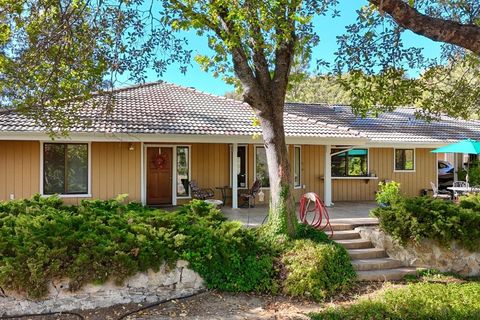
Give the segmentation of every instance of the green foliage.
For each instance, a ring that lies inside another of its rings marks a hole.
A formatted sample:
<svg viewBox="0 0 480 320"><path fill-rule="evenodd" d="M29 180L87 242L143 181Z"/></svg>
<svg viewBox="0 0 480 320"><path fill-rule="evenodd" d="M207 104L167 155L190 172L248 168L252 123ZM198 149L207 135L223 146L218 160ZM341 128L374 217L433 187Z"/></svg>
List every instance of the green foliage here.
<svg viewBox="0 0 480 320"><path fill-rule="evenodd" d="M480 103L480 56L455 45L444 44L436 58L425 54L424 48L412 46L405 35L407 28L396 23L391 16L384 13L377 1L377 5L364 6L358 12L357 20L346 27L346 33L338 38L338 47L335 69L337 74L350 75L340 79L343 86L351 95L352 106L355 112L361 115L376 114L394 109L398 106L414 106L418 108L417 116L429 119L436 118L442 113L446 113L453 117L478 118ZM456 1L415 1L415 9L429 17L458 22L464 24L480 26L476 0L461 0L462 6ZM419 75L412 74L412 70L419 70ZM432 24L432 30L439 29Z"/></svg>
<svg viewBox="0 0 480 320"><path fill-rule="evenodd" d="M278 286L284 286L285 292L297 295L310 295L316 299L321 299L334 292L344 289L355 275L345 249L332 243L323 232L306 225L298 225L298 241L277 237L274 244L270 235L259 230L243 228L240 223L227 221L221 212L203 201L193 200L173 213L149 208L137 203L124 203L126 195L119 195L115 200L83 200L79 206L66 206L57 196L45 197L36 195L30 199L0 202L0 287L27 293L32 299L46 295L49 281L67 276L70 280L70 289L75 290L87 283L102 283L111 278L118 283L138 272L150 269L157 270L164 263L171 264L180 259L188 260L191 268L201 275L209 288L215 288L227 291L260 292L276 292ZM287 274L284 285L277 281L278 271L275 267L281 259ZM307 285L298 285L294 279L305 273ZM304 258L309 261L309 265L303 265Z"/></svg>
<svg viewBox="0 0 480 320"><path fill-rule="evenodd" d="M345 249L339 245L332 243L320 243L310 240L295 240L292 248L283 254L281 260L287 273L282 284L284 293L294 296L298 296L311 298L317 301L322 301L332 294L346 289L356 276L356 274L350 262L350 259Z"/></svg>
<svg viewBox="0 0 480 320"><path fill-rule="evenodd" d="M190 262L191 267L202 275L209 288L216 288L227 291L270 291L273 285L274 271L272 267L274 258L271 251L264 245L259 243L256 231L243 228L240 222L230 222L221 224L213 231L198 225L191 228L195 235L195 242L188 240L180 257Z"/></svg>
<svg viewBox="0 0 480 320"><path fill-rule="evenodd" d="M278 196L279 200L276 204L271 201L270 202L268 221L261 231L264 237L269 237L271 243L287 241L295 237L298 224L298 222L295 211L295 206L291 190L291 185L282 182L280 191Z"/></svg>
<svg viewBox="0 0 480 320"><path fill-rule="evenodd" d="M88 99L90 107L98 105L94 92L101 92L110 89L119 74L124 74L123 79L139 82L145 80L147 69L154 69L158 74L162 74L168 65L177 61L182 72L190 62L190 51L183 48L184 41L175 36L168 25L161 23L159 17L152 18L157 8L146 9L146 1L37 0L0 0L0 25L0 110L13 109L30 117L46 127L52 135L67 134L71 127L84 121L77 116L78 111ZM106 98L101 101L103 105L112 102Z"/></svg>
<svg viewBox="0 0 480 320"><path fill-rule="evenodd" d="M123 204L122 199L105 201L95 200L85 200L78 206L65 206L59 198L36 196L31 199L0 203L0 287L26 292L30 297L37 298L46 294L48 282L52 279L66 277L70 279L70 286L74 290L87 283L101 283L110 278L120 283L127 277L150 268L157 270L163 262L171 263L182 258L188 260L192 268L205 279L209 287L232 291L264 291L271 287L273 280L273 256L271 250L260 241L253 231L242 228L236 222L226 222L219 210L198 200L193 201L176 212L167 212L148 208L136 203Z"/></svg>
<svg viewBox="0 0 480 320"><path fill-rule="evenodd" d="M211 56L203 55L198 55L195 59L205 71L209 71L216 77L222 77L228 83L238 86L246 84L251 77L267 77L270 82L278 71L275 67L282 63L291 64L295 54L306 60L311 56L311 49L318 43L319 38L313 31L313 16L318 15L325 15L334 4L332 1L318 0L305 2L277 1L252 1L247 3L232 1L198 1L184 0L180 1L165 1L165 6L171 14L165 16L164 21L175 29L180 30L196 30L198 34L208 37L208 45L212 52ZM289 48L288 56L276 56L276 50ZM250 67L244 63L249 62ZM251 67L256 65L255 70Z"/></svg>
<svg viewBox="0 0 480 320"><path fill-rule="evenodd" d="M469 183L471 186L475 186L480 185L480 162L476 161L475 161L471 163L470 163L467 171L468 175L468 179Z"/></svg>
<svg viewBox="0 0 480 320"><path fill-rule="evenodd" d="M333 243L328 237L325 232L318 230L307 224L302 223L297 225L297 239L306 239L311 240L317 243Z"/></svg>
<svg viewBox="0 0 480 320"><path fill-rule="evenodd" d="M394 204L401 200L400 187L400 183L398 183L394 181L389 181L391 182L380 182L379 185L379 189L376 195L376 200L378 204L383 205L389 205Z"/></svg>
<svg viewBox="0 0 480 320"><path fill-rule="evenodd" d="M314 76L305 75L304 77L298 77L298 75L292 74L291 77L289 89L286 96L286 101L291 102L317 103L338 104L345 104L347 105L351 103L351 98L349 92L343 88L336 78L328 75Z"/></svg>
<svg viewBox="0 0 480 320"><path fill-rule="evenodd" d="M452 241L458 241L459 244L472 251L477 251L480 246L480 230L478 227L480 224L480 195L469 195L471 196L462 197L458 205L452 202L434 199L427 197L421 197L409 198L401 197L395 202L391 202L390 206L377 208L372 210L372 214L379 218L381 228L403 244L405 244L410 241L418 241L422 239L430 239L435 240L445 246L449 246Z"/></svg>
<svg viewBox="0 0 480 320"><path fill-rule="evenodd" d="M402 289L389 289L379 297L371 300L366 299L352 305L336 308L329 308L323 312L311 315L312 320L343 320L386 319L395 320L412 319L425 320L476 319L480 318L480 283L476 282L462 284L456 283L447 284L431 283L423 283L411 284L407 287Z"/></svg>

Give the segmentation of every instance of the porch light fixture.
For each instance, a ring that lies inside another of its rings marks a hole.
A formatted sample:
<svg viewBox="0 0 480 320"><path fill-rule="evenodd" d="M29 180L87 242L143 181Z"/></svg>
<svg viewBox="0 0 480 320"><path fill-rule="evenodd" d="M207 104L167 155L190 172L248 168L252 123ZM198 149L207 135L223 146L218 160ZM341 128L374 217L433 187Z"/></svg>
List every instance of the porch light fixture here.
<svg viewBox="0 0 480 320"><path fill-rule="evenodd" d="M130 150L128 151L134 151L135 149L134 144L133 143L129 143L128 149Z"/></svg>

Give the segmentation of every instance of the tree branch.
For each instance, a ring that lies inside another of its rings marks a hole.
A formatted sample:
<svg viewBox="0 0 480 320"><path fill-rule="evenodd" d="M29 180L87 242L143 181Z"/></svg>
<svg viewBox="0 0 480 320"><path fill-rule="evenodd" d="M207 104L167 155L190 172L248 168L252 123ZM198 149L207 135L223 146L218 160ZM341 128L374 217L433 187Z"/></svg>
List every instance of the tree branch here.
<svg viewBox="0 0 480 320"><path fill-rule="evenodd" d="M253 56L252 56L254 68L255 75L264 90L270 92L272 83L269 66L265 52L265 40L261 28L259 20L254 19L250 22L252 23L251 30L251 38L249 42L250 47L253 52ZM258 16L257 11L256 13L257 8L256 4L249 1L245 1L245 5L252 16Z"/></svg>
<svg viewBox="0 0 480 320"><path fill-rule="evenodd" d="M262 89L261 83L255 75L254 70L250 67L247 54L241 44L241 39L228 38L236 36L234 28L228 20L228 12L227 8L223 7L223 10L218 12L218 17L220 21L220 26L221 30L216 34L225 42L235 43L235 46L231 48L234 71L242 84L244 91L243 96L245 101L252 106L261 111L264 109L265 102L259 89L259 85Z"/></svg>
<svg viewBox="0 0 480 320"><path fill-rule="evenodd" d="M480 27L472 24L470 25L463 24L450 20L432 17L421 13L402 0L367 0L372 4L378 7L382 11L387 12L399 25L416 33L436 41L444 42L462 47L471 51L480 56Z"/></svg>
<svg viewBox="0 0 480 320"><path fill-rule="evenodd" d="M292 17L295 13L295 8L287 8L291 10L285 10L279 14L284 17L280 18L285 20L285 25L291 26L291 30L287 30L277 27L276 33L281 40L278 47L275 52L275 67L273 79L274 87L274 105L283 107L287 89L290 72L295 52L295 46L297 42L297 37L295 33L295 23Z"/></svg>

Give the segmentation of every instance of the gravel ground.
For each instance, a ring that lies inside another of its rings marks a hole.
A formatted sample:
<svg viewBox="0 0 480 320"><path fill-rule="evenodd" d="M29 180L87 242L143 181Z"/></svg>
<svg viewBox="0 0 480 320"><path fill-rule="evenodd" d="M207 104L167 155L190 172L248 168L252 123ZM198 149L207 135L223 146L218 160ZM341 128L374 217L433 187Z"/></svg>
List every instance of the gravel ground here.
<svg viewBox="0 0 480 320"><path fill-rule="evenodd" d="M112 320L158 320L177 319L200 320L224 320L256 319L263 320L297 319L301 320L308 319L308 313L318 311L332 304L342 304L354 302L358 297L374 295L385 288L385 284L379 283L364 283L358 285L347 293L335 296L331 301L319 304L308 300L301 300L283 296L278 296L246 294L236 294L213 291L205 292L186 299L175 300L142 310L148 305L136 304L128 304L92 310L73 311L76 315L71 314L9 318L19 320Z"/></svg>

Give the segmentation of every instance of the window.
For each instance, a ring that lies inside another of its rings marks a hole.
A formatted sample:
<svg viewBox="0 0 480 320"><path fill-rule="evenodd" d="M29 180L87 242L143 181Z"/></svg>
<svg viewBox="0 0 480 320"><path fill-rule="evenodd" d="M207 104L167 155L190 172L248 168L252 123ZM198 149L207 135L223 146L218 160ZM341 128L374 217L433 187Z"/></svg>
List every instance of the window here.
<svg viewBox="0 0 480 320"><path fill-rule="evenodd" d="M301 147L299 146L295 146L294 151L294 186L298 188L301 187Z"/></svg>
<svg viewBox="0 0 480 320"><path fill-rule="evenodd" d="M43 193L47 195L54 194L88 194L88 144L45 143L43 153Z"/></svg>
<svg viewBox="0 0 480 320"><path fill-rule="evenodd" d="M237 171L236 169L237 175L237 187L242 188L248 188L247 179L247 146L238 146L237 149Z"/></svg>
<svg viewBox="0 0 480 320"><path fill-rule="evenodd" d="M269 176L267 163L266 152L264 147L260 147L259 146L255 147L255 161L256 159L255 168L255 173L256 179L260 180L262 188L263 187L269 187Z"/></svg>
<svg viewBox="0 0 480 320"><path fill-rule="evenodd" d="M189 174L189 160L190 162L189 153L190 152L189 147L185 146L179 146L176 148L177 152L176 160L177 178L177 197L187 197L190 195L189 190L189 183L190 179Z"/></svg>
<svg viewBox="0 0 480 320"><path fill-rule="evenodd" d="M354 149L344 152L340 149L332 149L332 154L336 154L332 157L331 163L332 167L332 176L337 177L360 176L368 176L368 149ZM338 152L342 152L336 155Z"/></svg>
<svg viewBox="0 0 480 320"><path fill-rule="evenodd" d="M395 149L395 171L414 171L415 169L415 150L413 149Z"/></svg>

